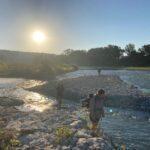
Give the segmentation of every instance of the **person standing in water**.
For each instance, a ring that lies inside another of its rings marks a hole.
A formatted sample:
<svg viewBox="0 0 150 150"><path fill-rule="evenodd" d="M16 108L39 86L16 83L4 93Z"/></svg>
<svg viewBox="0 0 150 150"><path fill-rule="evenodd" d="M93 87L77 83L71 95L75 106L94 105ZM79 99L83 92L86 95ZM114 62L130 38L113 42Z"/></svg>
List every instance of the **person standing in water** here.
<svg viewBox="0 0 150 150"><path fill-rule="evenodd" d="M91 99L89 109L90 113L89 116L92 123L92 129L95 133L96 130L100 119L102 119L103 116L104 118L104 110L103 105L105 98L105 91L102 89L100 89L94 97L94 98Z"/></svg>
<svg viewBox="0 0 150 150"><path fill-rule="evenodd" d="M101 72L101 69L99 67L97 71L99 76L100 76Z"/></svg>
<svg viewBox="0 0 150 150"><path fill-rule="evenodd" d="M57 103L58 101L57 108L60 109L61 108L62 100L64 92L64 87L63 82L59 82L61 83L58 83L56 90L57 94Z"/></svg>

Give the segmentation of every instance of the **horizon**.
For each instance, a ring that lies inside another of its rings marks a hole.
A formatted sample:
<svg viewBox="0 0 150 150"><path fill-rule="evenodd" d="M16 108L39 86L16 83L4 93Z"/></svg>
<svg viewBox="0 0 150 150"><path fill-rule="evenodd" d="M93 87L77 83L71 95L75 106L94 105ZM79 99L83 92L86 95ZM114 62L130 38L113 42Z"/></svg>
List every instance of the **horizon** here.
<svg viewBox="0 0 150 150"><path fill-rule="evenodd" d="M21 0L14 0L13 2L10 0L2 0L0 7L0 23L0 33L1 31L0 40L0 49L4 50L8 50L28 52L49 53L54 54L58 54L62 53L65 49L84 50L88 50L92 48L98 47L102 47L106 46L110 44L120 46L118 47L124 48L127 44L131 43L135 44L137 50L144 45L149 44L149 37L148 33L150 32L149 24L150 26L150 16L149 9L150 1L146 0L133 0L132 2L129 0L125 1L117 0L106 1L102 0L94 0L92 1L88 0L78 1L80 0L72 1L64 0L63 2L59 0L51 1L53 0L42 0L44 1L36 0L27 1ZM46 40L42 42L37 39L34 41L31 37L33 33L38 30L41 32Z"/></svg>
<svg viewBox="0 0 150 150"><path fill-rule="evenodd" d="M106 47L110 45L112 45L114 44L107 44L109 45L94 47L92 47L88 49L74 49L70 48L59 51L61 52L59 53L55 52L57 53L52 53L48 51L36 51L32 50L34 51L30 50L24 50L10 49L1 49L0 47L0 51L5 51L20 52L35 53L39 53L52 54L60 55L64 53L63 52L66 50L70 50L68 49L75 51L81 50L82 52L82 50L85 51L90 51L88 50L97 48ZM122 49L124 49L126 45L130 44L134 44L135 43L126 43L128 44L124 45L124 47L122 47L118 45L114 45L115 46L117 46L121 48ZM144 46L143 44L141 47L137 47L135 44L135 49L137 52L142 46ZM144 44L146 45L148 44Z"/></svg>

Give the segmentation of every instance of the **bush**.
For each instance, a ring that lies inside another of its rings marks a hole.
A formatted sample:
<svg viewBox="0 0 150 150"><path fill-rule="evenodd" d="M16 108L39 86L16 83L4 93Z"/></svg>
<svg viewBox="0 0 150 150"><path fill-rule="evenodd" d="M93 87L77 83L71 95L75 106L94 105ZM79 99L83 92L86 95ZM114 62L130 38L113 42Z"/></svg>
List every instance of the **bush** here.
<svg viewBox="0 0 150 150"><path fill-rule="evenodd" d="M21 144L19 140L17 140L17 133L16 132L12 130L0 129L0 149L5 150L11 149L17 146L20 146Z"/></svg>
<svg viewBox="0 0 150 150"><path fill-rule="evenodd" d="M57 128L55 133L56 135L56 143L57 143L61 144L64 140L70 138L73 134L72 130L66 126L61 127Z"/></svg>

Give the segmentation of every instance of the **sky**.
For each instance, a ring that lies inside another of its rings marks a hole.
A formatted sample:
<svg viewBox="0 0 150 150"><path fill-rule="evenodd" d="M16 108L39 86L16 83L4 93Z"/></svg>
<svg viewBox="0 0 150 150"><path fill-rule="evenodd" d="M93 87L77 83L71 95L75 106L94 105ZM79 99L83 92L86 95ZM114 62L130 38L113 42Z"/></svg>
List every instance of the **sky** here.
<svg viewBox="0 0 150 150"><path fill-rule="evenodd" d="M52 53L60 53L64 50L69 49L78 49L87 50L91 48L105 46L109 44L117 45L123 47L129 43L134 43L136 46L138 48L145 44L150 44L150 0L0 0L0 49L23 51L45 52ZM32 37L32 33L37 30L43 32L46 36L46 40L40 44L33 41Z"/></svg>

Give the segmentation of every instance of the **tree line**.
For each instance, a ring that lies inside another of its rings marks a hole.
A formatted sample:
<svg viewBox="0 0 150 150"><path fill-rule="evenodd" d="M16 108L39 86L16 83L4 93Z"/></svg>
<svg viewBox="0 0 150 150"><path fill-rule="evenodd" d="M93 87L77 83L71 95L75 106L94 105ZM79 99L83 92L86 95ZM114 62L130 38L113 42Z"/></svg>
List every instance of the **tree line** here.
<svg viewBox="0 0 150 150"><path fill-rule="evenodd" d="M88 51L84 50L75 50L69 49L65 50L63 54L59 56L60 61L62 61L66 63L69 63L81 66L100 66L104 67L121 66L150 66L150 45L145 45L138 49L135 48L135 45L130 43L131 44L127 44L124 49L116 45L109 45L105 47L101 47L89 49Z"/></svg>

